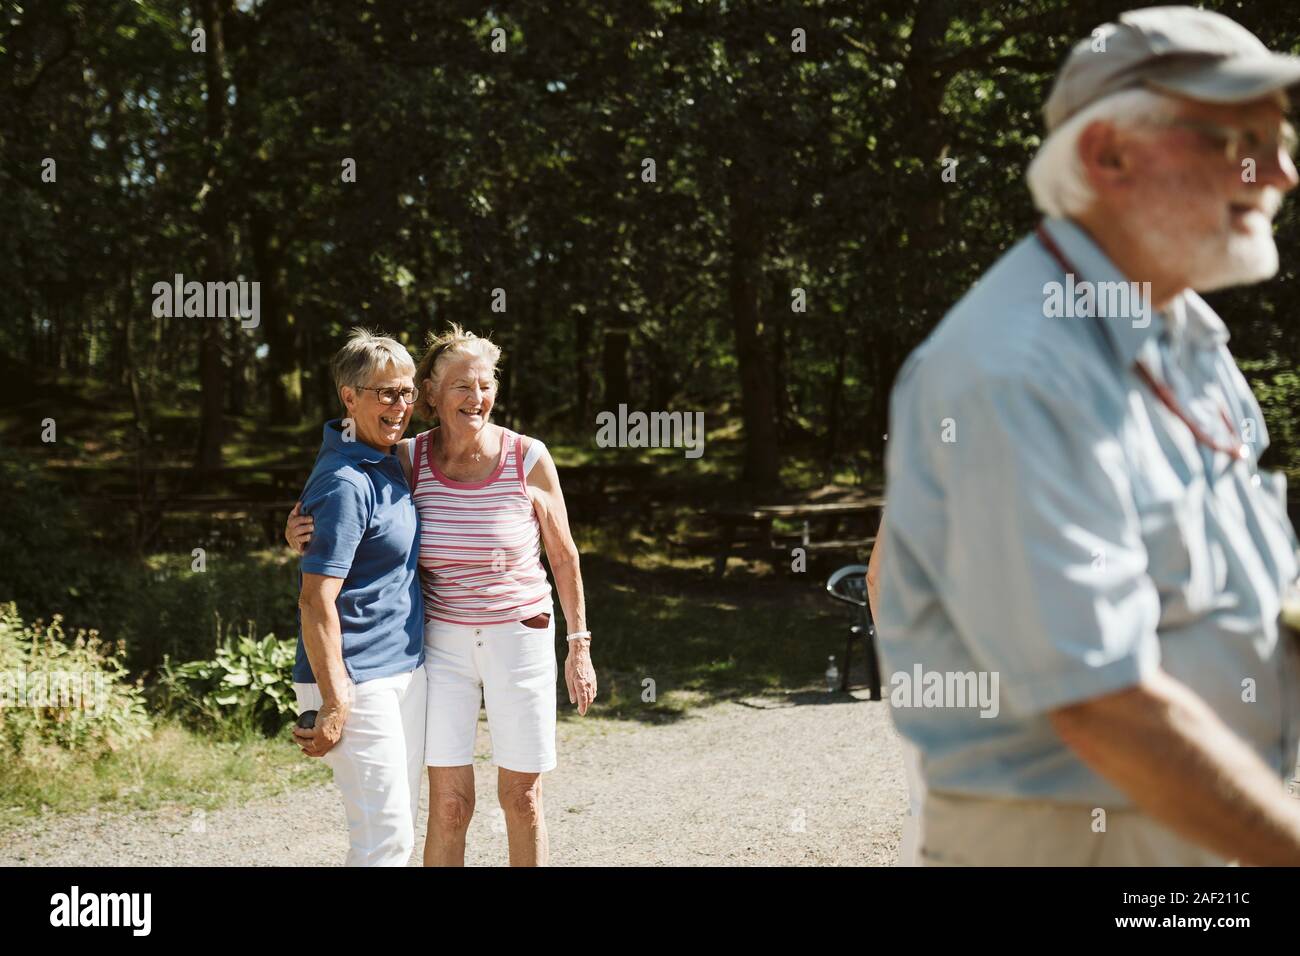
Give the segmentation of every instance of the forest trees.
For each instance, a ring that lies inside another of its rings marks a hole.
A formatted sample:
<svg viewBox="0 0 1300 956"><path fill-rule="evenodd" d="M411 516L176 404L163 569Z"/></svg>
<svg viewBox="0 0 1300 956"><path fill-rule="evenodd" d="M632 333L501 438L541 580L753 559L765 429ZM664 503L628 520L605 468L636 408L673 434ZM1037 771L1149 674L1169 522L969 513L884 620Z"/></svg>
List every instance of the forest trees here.
<svg viewBox="0 0 1300 956"><path fill-rule="evenodd" d="M736 417L744 428L743 474L754 489L774 490L790 448L833 469L879 461L890 385L901 360L987 265L1035 221L1022 177L1041 130L1039 107L1069 44L1127 5L1115 3L851 2L609 2L533 0L512 4L218 0L49 0L0 13L0 348L17 361L120 387L144 444L162 401L184 401L201 414L192 460L203 466L219 462L226 418L257 413L283 425L333 413L326 362L347 326L367 323L421 346L425 333L451 319L495 336L506 351L500 411L513 426L565 431L591 444L598 412L628 406ZM1292 370L1298 350L1295 282L1216 296L1240 356ZM179 273L212 281L259 281L262 316L257 326L150 316L149 289ZM1235 6L1230 12L1276 49L1296 49L1297 31ZM1295 263L1296 217L1289 204L1278 223L1283 264ZM491 310L493 289L506 290L506 311Z"/></svg>

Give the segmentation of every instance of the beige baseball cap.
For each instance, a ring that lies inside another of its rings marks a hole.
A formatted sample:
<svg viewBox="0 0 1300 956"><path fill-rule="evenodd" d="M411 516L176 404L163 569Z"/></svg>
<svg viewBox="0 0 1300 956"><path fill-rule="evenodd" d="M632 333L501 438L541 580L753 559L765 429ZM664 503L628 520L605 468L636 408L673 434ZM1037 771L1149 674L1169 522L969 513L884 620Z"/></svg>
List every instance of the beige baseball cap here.
<svg viewBox="0 0 1300 956"><path fill-rule="evenodd" d="M1248 30L1222 14L1183 6L1163 6L1129 11L1119 15L1117 23L1104 24L1075 46L1060 70L1043 110L1049 132L1098 99L1124 89L1143 86L1195 100L1213 103L1247 102L1300 84L1300 57L1272 52Z"/></svg>

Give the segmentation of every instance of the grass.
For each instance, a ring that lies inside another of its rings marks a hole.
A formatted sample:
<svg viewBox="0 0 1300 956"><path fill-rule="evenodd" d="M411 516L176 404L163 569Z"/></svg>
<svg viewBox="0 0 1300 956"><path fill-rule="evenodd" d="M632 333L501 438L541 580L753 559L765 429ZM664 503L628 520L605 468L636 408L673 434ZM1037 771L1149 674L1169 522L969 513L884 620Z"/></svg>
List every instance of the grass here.
<svg viewBox="0 0 1300 956"><path fill-rule="evenodd" d="M236 741L215 741L170 721L160 721L151 739L130 748L95 756L47 748L0 762L0 829L49 813L76 811L96 807L115 810L155 810L171 807L208 810L329 781L329 771L322 763L305 758L287 739L254 737Z"/></svg>
<svg viewBox="0 0 1300 956"><path fill-rule="evenodd" d="M747 695L814 686L822 680L829 654L842 655L848 624L846 612L823 593L824 575L814 569L798 574L782 563L770 570L734 565L721 581L710 576L712 558L680 558L667 552L661 543L635 533L620 541L611 532L587 531L579 535L589 626L593 633L592 652L601 691L592 712L597 716L655 722L680 719L693 707Z"/></svg>

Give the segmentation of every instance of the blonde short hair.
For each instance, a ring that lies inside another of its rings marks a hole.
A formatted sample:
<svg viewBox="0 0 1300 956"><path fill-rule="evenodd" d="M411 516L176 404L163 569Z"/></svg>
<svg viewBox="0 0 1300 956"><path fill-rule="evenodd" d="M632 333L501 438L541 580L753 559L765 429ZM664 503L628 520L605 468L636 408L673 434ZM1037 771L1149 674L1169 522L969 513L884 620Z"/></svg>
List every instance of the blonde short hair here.
<svg viewBox="0 0 1300 956"><path fill-rule="evenodd" d="M429 333L426 343L426 351L415 374L415 381L420 393L416 403L416 412L429 419L436 417L434 402L442 374L453 356L477 358L484 360L492 367L494 379L501 352L500 348L488 338L478 336L453 322L447 331L440 334ZM430 386L423 385L426 380L430 381Z"/></svg>
<svg viewBox="0 0 1300 956"><path fill-rule="evenodd" d="M417 367L405 346L390 337L376 333L361 327L352 328L347 341L334 357L331 363L331 371L337 394L341 395L341 389L346 386L356 389L363 387L380 371L391 366L400 375L414 375Z"/></svg>

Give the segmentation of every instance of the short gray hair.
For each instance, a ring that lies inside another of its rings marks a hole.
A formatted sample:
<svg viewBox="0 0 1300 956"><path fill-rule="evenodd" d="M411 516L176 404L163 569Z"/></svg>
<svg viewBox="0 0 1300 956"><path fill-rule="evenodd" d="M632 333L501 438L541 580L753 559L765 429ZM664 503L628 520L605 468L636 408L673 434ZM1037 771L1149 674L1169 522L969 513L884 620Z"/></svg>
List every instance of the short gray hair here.
<svg viewBox="0 0 1300 956"><path fill-rule="evenodd" d="M337 393L345 386L356 389L366 385L377 372L391 366L401 375L415 376L415 364L406 347L392 338L359 327L352 329L346 344L336 354L331 363L331 370Z"/></svg>
<svg viewBox="0 0 1300 956"><path fill-rule="evenodd" d="M1078 154L1078 141L1083 131L1094 122L1107 121L1125 129L1174 118L1180 103L1176 98L1142 87L1114 93L1091 104L1052 132L1043 142L1027 170L1027 181L1036 207L1047 216L1062 218L1080 215L1092 204L1095 195Z"/></svg>

